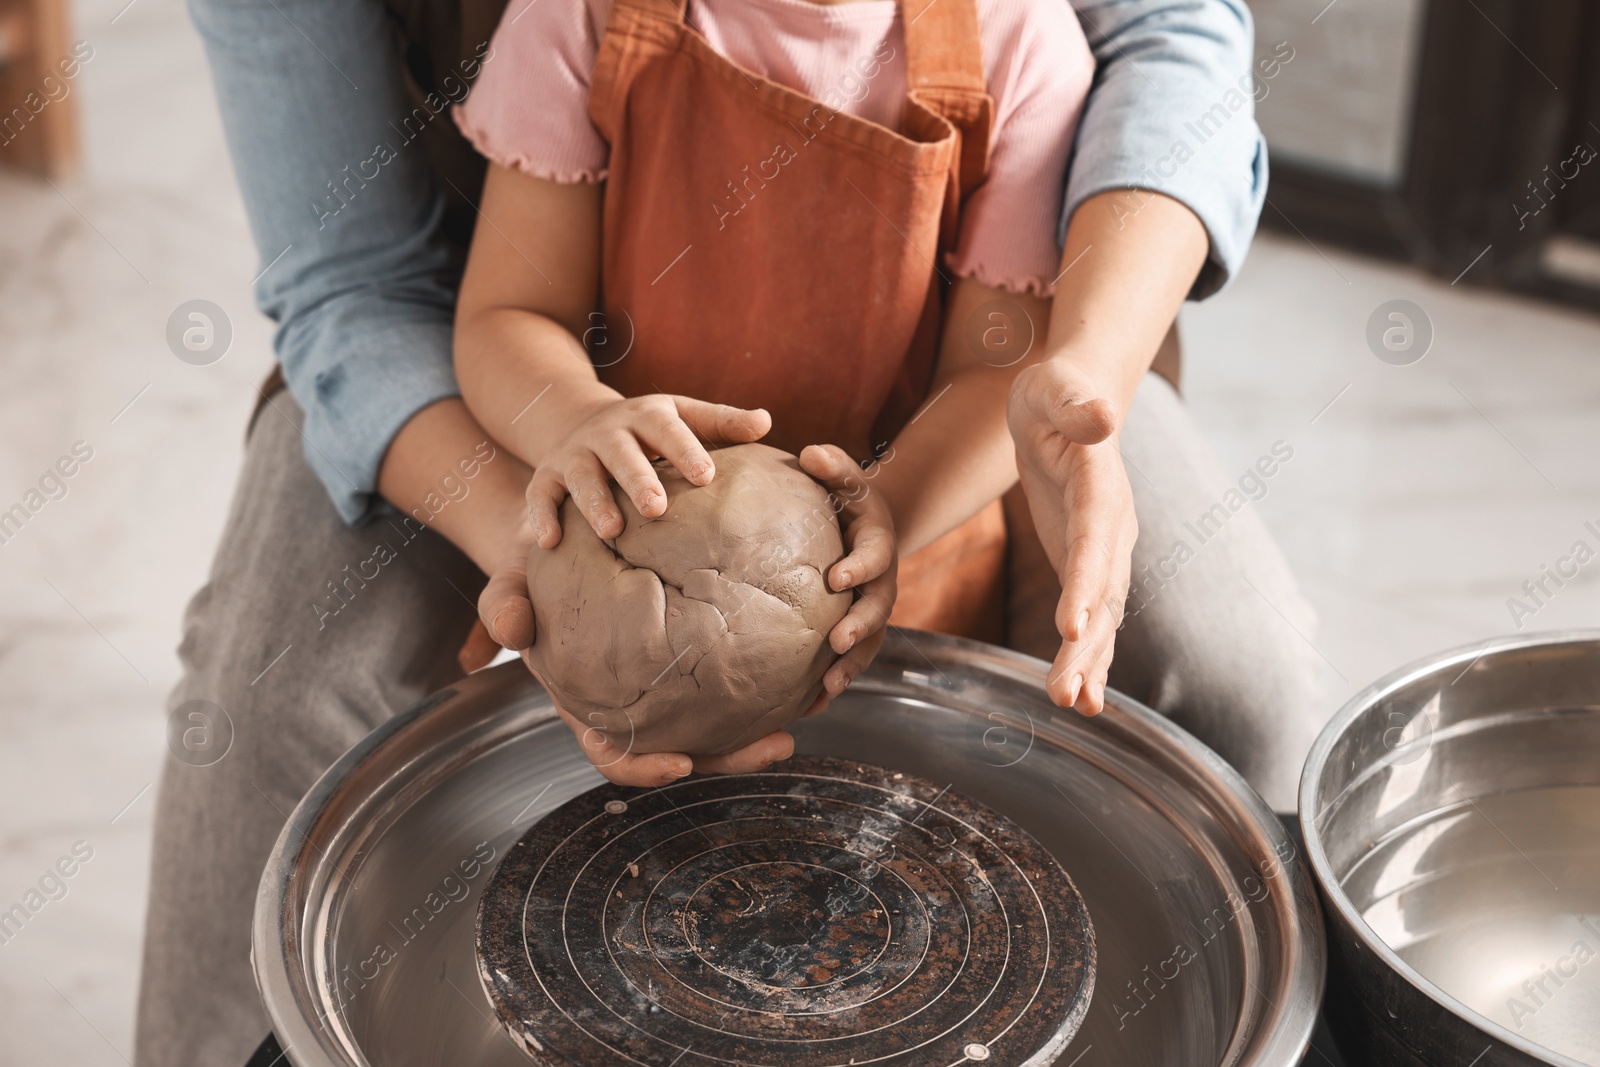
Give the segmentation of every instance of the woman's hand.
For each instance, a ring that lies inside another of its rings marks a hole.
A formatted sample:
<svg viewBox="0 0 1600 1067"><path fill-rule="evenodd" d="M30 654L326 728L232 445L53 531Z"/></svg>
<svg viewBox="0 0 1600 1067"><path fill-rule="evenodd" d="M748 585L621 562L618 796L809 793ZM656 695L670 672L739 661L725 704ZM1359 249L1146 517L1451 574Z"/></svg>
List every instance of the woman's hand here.
<svg viewBox="0 0 1600 1067"><path fill-rule="evenodd" d="M856 589L856 599L843 619L830 631L829 642L838 659L824 675L823 690L805 714L819 713L832 698L837 697L872 660L881 646L897 594L897 543L892 515L883 494L874 492L857 463L843 450L834 445L810 445L799 456L800 468L827 488L835 502L847 555L830 569L825 580L833 592Z"/></svg>
<svg viewBox="0 0 1600 1067"><path fill-rule="evenodd" d="M534 536L526 515L521 515L500 550L486 568L488 580L478 599L480 621L491 639L502 648L521 651L532 646L535 635L535 623L527 581L527 563L534 544ZM463 663L463 667L469 670L485 665L489 660L480 658L481 662Z"/></svg>
<svg viewBox="0 0 1600 1067"><path fill-rule="evenodd" d="M1113 435L1117 422L1114 411L1078 370L1065 360L1051 359L1028 368L1017 377L1009 397L1008 423L1016 445L1018 468L1036 530L1063 587L1054 622L1064 640L1047 677L1047 691L1057 704L1092 716L1103 710L1106 681L1113 655L1116 631L1121 625L1131 570L1131 554L1138 531L1130 486Z"/></svg>
<svg viewBox="0 0 1600 1067"><path fill-rule="evenodd" d="M731 753L717 756L692 756L682 753L634 753L627 746L614 744L604 733L557 706L559 714L576 738L584 754L602 775L615 784L645 788L667 785L691 773L746 773L760 770L793 754L794 738L786 732L778 730Z"/></svg>
<svg viewBox="0 0 1600 1067"><path fill-rule="evenodd" d="M598 536L607 541L621 534L625 522L610 489L613 478L646 519L664 514L668 497L651 461L663 456L693 484L701 487L712 480L716 468L702 440L716 445L754 442L769 431L772 422L767 412L715 404L683 396L656 394L605 401L593 407L560 442L543 455L527 488L528 517L536 543L546 549L555 548L562 536L559 513L562 502L570 494Z"/></svg>

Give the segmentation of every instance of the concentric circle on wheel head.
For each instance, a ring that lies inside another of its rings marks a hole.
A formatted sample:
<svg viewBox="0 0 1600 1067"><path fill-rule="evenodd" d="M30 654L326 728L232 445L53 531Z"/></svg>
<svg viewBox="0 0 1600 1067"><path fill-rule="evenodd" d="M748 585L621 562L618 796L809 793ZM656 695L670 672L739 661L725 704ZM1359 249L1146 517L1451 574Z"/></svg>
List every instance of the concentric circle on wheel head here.
<svg viewBox="0 0 1600 1067"><path fill-rule="evenodd" d="M607 785L582 794L535 824L508 853L485 888L478 917L479 976L503 1023L537 1063L585 1067L633 1063L658 1067L814 1067L987 1064L993 1067L1046 1064L1069 1042L1087 1010L1094 976L1094 935L1083 903L1067 874L1032 837L997 813L921 778L842 760L800 756L759 774L692 777L648 793Z"/></svg>

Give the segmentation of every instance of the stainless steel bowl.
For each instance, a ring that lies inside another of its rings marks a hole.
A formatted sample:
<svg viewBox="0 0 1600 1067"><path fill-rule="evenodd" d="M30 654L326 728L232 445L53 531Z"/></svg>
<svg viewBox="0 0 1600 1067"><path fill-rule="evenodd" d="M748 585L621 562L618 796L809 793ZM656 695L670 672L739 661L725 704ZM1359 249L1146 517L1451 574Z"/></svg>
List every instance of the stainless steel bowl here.
<svg viewBox="0 0 1600 1067"><path fill-rule="evenodd" d="M1296 1064L1307 1045L1322 991L1323 945L1314 889L1285 832L1264 804L1221 759L1153 712L1112 693L1107 713L1091 721L1054 708L1043 693L1043 663L989 646L921 633L894 633L871 669L826 713L796 727L800 750L892 766L944 783L1010 816L1050 849L1073 876L1096 926L1099 977L1087 1020L1058 1063L1078 1067L1214 1067L1219 1064L1282 1067ZM520 663L471 676L386 724L344 756L295 809L262 877L252 953L265 1006L292 1062L304 1067L527 1063L496 1022L478 985L473 958L473 915L490 867L535 819L601 780Z"/></svg>
<svg viewBox="0 0 1600 1067"><path fill-rule="evenodd" d="M1358 694L1328 725L1312 749L1302 780L1299 812L1310 861L1323 894L1331 944L1327 1014L1336 1039L1356 1064L1442 1067L1600 1064L1600 631L1519 636L1463 648L1407 666Z"/></svg>

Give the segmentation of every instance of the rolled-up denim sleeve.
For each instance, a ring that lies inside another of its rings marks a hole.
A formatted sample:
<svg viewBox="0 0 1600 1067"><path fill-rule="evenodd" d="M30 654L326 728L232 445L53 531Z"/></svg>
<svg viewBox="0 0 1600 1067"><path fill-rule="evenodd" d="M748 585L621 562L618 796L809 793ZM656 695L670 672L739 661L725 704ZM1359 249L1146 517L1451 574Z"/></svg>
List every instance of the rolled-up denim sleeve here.
<svg viewBox="0 0 1600 1067"><path fill-rule="evenodd" d="M1190 294L1196 300L1219 290L1239 268L1255 230L1267 189L1267 151L1254 117L1253 22L1243 0L1073 0L1097 63L1095 81L1078 130L1062 222L1063 234L1073 212L1087 197L1118 188L1155 190L1186 204L1204 224L1210 240L1210 254Z"/></svg>
<svg viewBox="0 0 1600 1067"><path fill-rule="evenodd" d="M442 231L444 204L419 134L426 123L451 121L444 109L417 108L407 96L394 28L380 0L190 0L190 14L204 40L230 149L260 258L255 294L260 309L276 322L275 348L290 390L304 411L305 456L347 522L360 522L382 503L375 492L379 467L393 436L417 411L457 392L451 360L452 316L460 263Z"/></svg>

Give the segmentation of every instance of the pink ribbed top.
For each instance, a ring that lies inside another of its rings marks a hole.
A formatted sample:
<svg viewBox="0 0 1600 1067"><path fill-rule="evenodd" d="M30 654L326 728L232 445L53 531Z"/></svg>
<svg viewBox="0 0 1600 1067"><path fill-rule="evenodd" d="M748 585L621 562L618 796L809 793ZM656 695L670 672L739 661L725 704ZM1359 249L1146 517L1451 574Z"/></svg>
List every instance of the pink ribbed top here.
<svg viewBox="0 0 1600 1067"><path fill-rule="evenodd" d="M1093 59L1068 0L978 0L987 87L997 103L989 177L965 204L959 241L946 264L953 273L1015 292L1051 293L1060 255L1057 230L1074 131L1093 75ZM587 118L590 75L612 0L511 0L474 89L454 117L467 138L491 161L546 179L564 183L604 180L609 148ZM688 0L688 19L716 51L745 68L840 110L897 129L906 91L903 32L897 0L867 0L830 4L798 0Z"/></svg>

